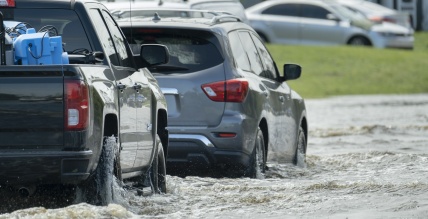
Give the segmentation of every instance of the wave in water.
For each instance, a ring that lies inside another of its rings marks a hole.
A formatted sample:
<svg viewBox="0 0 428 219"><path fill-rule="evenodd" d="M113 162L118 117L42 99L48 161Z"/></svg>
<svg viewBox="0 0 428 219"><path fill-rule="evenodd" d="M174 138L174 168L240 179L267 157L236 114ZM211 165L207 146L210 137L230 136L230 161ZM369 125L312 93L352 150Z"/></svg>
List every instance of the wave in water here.
<svg viewBox="0 0 428 219"><path fill-rule="evenodd" d="M357 127L353 126L341 128L335 128L319 129L309 130L309 136L316 137L326 138L333 137L355 135L380 134L387 134L392 135L396 134L419 133L428 131L428 125L424 126L424 125L417 126L417 125L404 126L400 127L396 126L378 125L368 125L364 126Z"/></svg>

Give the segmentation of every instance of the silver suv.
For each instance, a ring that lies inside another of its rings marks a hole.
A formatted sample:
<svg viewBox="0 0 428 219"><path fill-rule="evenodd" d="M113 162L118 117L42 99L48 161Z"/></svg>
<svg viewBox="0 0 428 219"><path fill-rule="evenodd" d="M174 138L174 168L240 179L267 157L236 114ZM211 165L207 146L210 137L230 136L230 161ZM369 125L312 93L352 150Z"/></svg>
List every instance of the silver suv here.
<svg viewBox="0 0 428 219"><path fill-rule="evenodd" d="M255 31L237 17L231 15L219 14L210 19L204 18L161 18L157 15L148 18L118 21L128 41L136 47L138 52L141 45L141 55L147 62L140 65L148 67L158 81L167 100L168 113L169 147L167 158L167 172L186 174L187 169L199 169L212 168L227 176L245 176L255 178L261 176L265 171L268 156L285 162L304 163L305 159L308 128L304 100L287 85L286 81L300 78L301 66L294 64L284 64L282 74L277 69L275 62ZM169 49L170 57L168 64L157 65L153 44L163 44Z"/></svg>

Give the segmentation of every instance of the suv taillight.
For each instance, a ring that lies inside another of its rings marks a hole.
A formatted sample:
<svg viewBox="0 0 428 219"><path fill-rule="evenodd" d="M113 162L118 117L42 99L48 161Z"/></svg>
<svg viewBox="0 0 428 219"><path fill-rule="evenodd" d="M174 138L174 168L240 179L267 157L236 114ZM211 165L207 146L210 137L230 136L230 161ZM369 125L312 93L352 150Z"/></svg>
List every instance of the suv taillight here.
<svg viewBox="0 0 428 219"><path fill-rule="evenodd" d="M77 80L65 80L65 131L78 131L86 129L88 125L89 113L89 93L88 86L83 81Z"/></svg>
<svg viewBox="0 0 428 219"><path fill-rule="evenodd" d="M247 95L249 86L248 81L244 79L231 79L231 80L216 82L205 84L201 86L206 95L212 100L218 102L243 102Z"/></svg>

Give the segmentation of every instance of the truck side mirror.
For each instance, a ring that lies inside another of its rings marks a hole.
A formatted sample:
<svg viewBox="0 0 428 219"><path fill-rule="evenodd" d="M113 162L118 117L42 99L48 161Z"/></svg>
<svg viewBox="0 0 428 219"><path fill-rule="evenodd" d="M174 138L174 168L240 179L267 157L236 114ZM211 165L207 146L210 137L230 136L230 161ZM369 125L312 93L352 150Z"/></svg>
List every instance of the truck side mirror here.
<svg viewBox="0 0 428 219"><path fill-rule="evenodd" d="M100 63L104 61L105 57L104 53L102 52L94 51L96 52L93 52L94 61Z"/></svg>
<svg viewBox="0 0 428 219"><path fill-rule="evenodd" d="M148 67L158 65L165 64L169 62L169 54L168 49L166 46L158 44L143 44L142 46L141 44L140 56L142 60Z"/></svg>

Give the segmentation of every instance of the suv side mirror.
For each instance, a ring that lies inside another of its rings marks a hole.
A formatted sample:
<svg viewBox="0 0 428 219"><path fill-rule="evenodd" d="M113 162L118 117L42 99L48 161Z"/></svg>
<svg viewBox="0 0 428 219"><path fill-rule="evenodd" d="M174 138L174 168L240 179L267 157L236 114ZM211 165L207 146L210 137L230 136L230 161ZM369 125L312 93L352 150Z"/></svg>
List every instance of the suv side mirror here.
<svg viewBox="0 0 428 219"><path fill-rule="evenodd" d="M148 67L158 65L165 64L169 62L169 54L168 49L166 46L158 44L143 44L142 46L141 44L140 56L142 60Z"/></svg>
<svg viewBox="0 0 428 219"><path fill-rule="evenodd" d="M293 80L298 79L301 75L301 73L302 69L300 65L294 64L284 64L283 69L284 75L281 79L283 80L281 81Z"/></svg>

